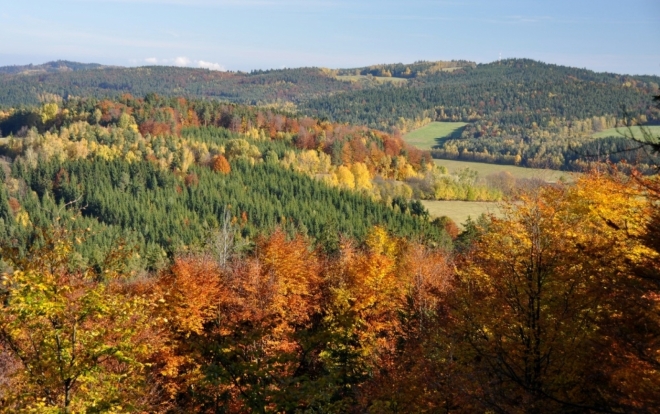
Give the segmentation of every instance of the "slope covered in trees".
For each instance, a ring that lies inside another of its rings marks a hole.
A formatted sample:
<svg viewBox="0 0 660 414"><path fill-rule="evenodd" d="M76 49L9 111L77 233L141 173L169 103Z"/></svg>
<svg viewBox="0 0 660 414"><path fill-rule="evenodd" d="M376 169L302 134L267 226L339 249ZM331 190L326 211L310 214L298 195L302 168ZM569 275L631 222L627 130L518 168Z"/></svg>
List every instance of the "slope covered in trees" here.
<svg viewBox="0 0 660 414"><path fill-rule="evenodd" d="M660 332L657 179L590 174L573 184L538 189L509 207L504 219L488 218L470 230L472 242L465 244L459 256L390 235L384 228L372 228L361 244L334 234L315 246L304 235L287 236L281 229L256 239L255 248L241 254L213 243L204 251L181 254L158 273L139 274L123 265L133 252L118 242L95 268L80 262L75 246L83 236L79 231L67 232L66 218L41 233L43 244L34 244L26 258L5 242L1 255L15 270L4 274L0 294L0 406L4 411L185 412L381 412L600 412L653 413L658 405Z"/></svg>
<svg viewBox="0 0 660 414"><path fill-rule="evenodd" d="M610 149L625 146L625 139L616 139L604 143L601 152L593 152L593 133L611 128L658 121L658 111L651 104L653 94L657 94L660 78L625 76L545 64L529 60L514 59L462 69L449 73L441 71L409 81L407 86L393 87L386 85L371 89L312 99L303 106L314 114L340 121L359 123L382 129L397 127L401 130L417 127L433 121L459 121L468 123L460 139L446 139L433 154L439 158L460 159L523 165L533 167L566 168L580 168L580 162L603 157ZM653 163L642 154L635 153L628 156L627 162Z"/></svg>
<svg viewBox="0 0 660 414"><path fill-rule="evenodd" d="M231 219L236 236L248 242L278 226L290 234L299 233L320 240L328 227L361 241L373 225L380 225L395 234L449 247L451 243L443 228L427 222L428 214L419 201L410 200L412 189L400 180L436 171L427 154L406 146L400 138L362 128L323 123L278 112L228 104L160 98L153 94L142 100L126 96L117 101L68 100L62 109L54 103L14 112L2 124L19 130L2 141L0 149L6 157L1 187L5 199L3 237L14 238L23 252L31 244L34 228L49 227L66 206L83 213L74 228L89 229L89 242L76 247L82 261L97 265L110 246L122 237L136 248L132 267L156 269L178 251L199 247L224 222Z"/></svg>
<svg viewBox="0 0 660 414"><path fill-rule="evenodd" d="M6 67L4 75L0 69L0 106L37 105L44 96L57 96L65 98L71 96L103 98L115 98L125 93L141 96L151 93L157 93L163 96L185 96L191 98L206 98L239 103L258 104L294 103L313 96L321 96L336 92L362 88L359 84L354 85L340 81L326 71L316 68L307 68L265 71L259 71L251 73L211 71L210 70L173 67L152 66L134 68L112 67L91 68L87 70L63 71L29 74L14 73L13 67Z"/></svg>
<svg viewBox="0 0 660 414"><path fill-rule="evenodd" d="M433 154L437 157L566 169L582 169L586 162L602 158L602 154L616 151L626 145L624 139L610 138L599 149L592 134L611 128L658 122L658 111L650 105L651 98L658 90L660 78L653 76L633 76L604 73L543 63L525 59L511 59L480 65L463 61L376 65L363 68L334 70L314 68L287 69L246 73L170 67L119 68L115 67L88 68L63 62L67 68L82 70L56 70L57 64L47 65L37 73L9 67L0 76L0 106L31 105L74 96L115 98L125 93L142 96L155 92L163 96L182 96L240 103L275 105L319 118L392 132L405 132L433 121L459 121L468 123L460 139L446 139ZM655 161L640 152L621 157L628 162L650 164ZM369 76L402 78L406 80L395 84L369 81ZM359 81L347 82L338 78L357 74Z"/></svg>
<svg viewBox="0 0 660 414"><path fill-rule="evenodd" d="M98 64L88 64L69 61L58 60L38 65L28 64L30 65L17 65L0 67L0 74L20 74L27 75L62 72L104 68L105 66Z"/></svg>

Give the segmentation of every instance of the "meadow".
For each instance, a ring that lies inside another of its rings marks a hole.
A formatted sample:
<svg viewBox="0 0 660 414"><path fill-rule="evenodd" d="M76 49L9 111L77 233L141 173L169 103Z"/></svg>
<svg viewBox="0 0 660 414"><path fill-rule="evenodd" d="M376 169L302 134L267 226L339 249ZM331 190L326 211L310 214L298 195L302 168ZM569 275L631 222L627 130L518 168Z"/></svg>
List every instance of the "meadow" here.
<svg viewBox="0 0 660 414"><path fill-rule="evenodd" d="M574 180L575 173L561 171L542 169L527 168L508 165L489 164L474 162L451 160L434 160L437 165L446 167L449 173L456 173L466 168L477 172L479 177L483 178L489 175L507 171L517 179L539 179L550 183L557 182L561 180L569 182ZM432 217L448 216L457 223L461 227L469 215L474 219L483 213L491 213L498 215L498 202L460 201L422 201Z"/></svg>
<svg viewBox="0 0 660 414"><path fill-rule="evenodd" d="M386 82L395 83L404 83L408 80L404 78L392 77L383 77L367 75L339 75L335 77L339 80L346 81L355 82L363 80L374 80L382 83Z"/></svg>
<svg viewBox="0 0 660 414"><path fill-rule="evenodd" d="M456 173L463 169L468 168L477 172L481 178L494 174L506 171L516 178L523 179L532 179L537 178L550 183L557 182L561 180L572 181L574 173L563 171L544 169L530 168L508 165L481 163L477 162L454 160L435 159L434 161L437 165L446 167L449 173Z"/></svg>
<svg viewBox="0 0 660 414"><path fill-rule="evenodd" d="M442 68L441 71L444 72L453 72L455 71L463 68L463 66L459 66L461 67L452 67Z"/></svg>
<svg viewBox="0 0 660 414"><path fill-rule="evenodd" d="M528 168L509 165L492 164L455 160L445 160L437 159L433 161L438 165L445 167L450 174L455 174L467 168L477 172L480 178L484 178L489 175L503 172L507 172L518 179L540 179L546 182L557 182L561 180L573 181L573 174L562 171L543 169ZM432 217L448 216L461 227L469 216L475 219L482 214L487 213L498 215L499 211L498 202L450 201L433 201L427 200L422 202ZM420 149L431 150L440 140L460 135L462 128L468 124L460 122L434 122L409 133L404 136L405 141Z"/></svg>
<svg viewBox="0 0 660 414"><path fill-rule="evenodd" d="M491 213L497 216L500 214L499 202L482 202L460 201L449 201L421 200L422 204L426 207L432 218L447 216L453 220L460 228L464 228L465 221L470 217L475 220L482 214L487 214Z"/></svg>
<svg viewBox="0 0 660 414"><path fill-rule="evenodd" d="M644 135L643 131L645 130L654 136L660 136L660 125L653 125L651 126L644 126L642 127L638 126L619 128L612 128L598 132L591 136L595 138L620 137L630 137L631 135L636 139L643 139Z"/></svg>
<svg viewBox="0 0 660 414"><path fill-rule="evenodd" d="M459 137L463 127L468 124L462 122L433 122L423 127L412 131L404 136L404 140L410 144L422 150L430 150L437 146L441 140L449 138Z"/></svg>

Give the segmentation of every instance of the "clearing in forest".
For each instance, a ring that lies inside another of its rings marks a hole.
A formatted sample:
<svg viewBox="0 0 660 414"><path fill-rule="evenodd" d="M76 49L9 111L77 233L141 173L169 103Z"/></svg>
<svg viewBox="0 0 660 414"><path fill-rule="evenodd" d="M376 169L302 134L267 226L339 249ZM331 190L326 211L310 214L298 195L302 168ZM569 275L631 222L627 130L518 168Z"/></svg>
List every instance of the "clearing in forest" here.
<svg viewBox="0 0 660 414"><path fill-rule="evenodd" d="M575 180L575 173L553 170L529 168L507 165L491 164L465 161L451 160L434 160L437 165L446 167L450 174L455 174L466 168L477 172L479 178L484 178L492 174L497 174L503 172L507 172L517 179L539 179L549 183L554 183L562 180L568 182ZM448 216L453 220L461 227L469 215L475 219L483 213L499 214L498 203L494 202L464 201L422 201L432 217Z"/></svg>
<svg viewBox="0 0 660 414"><path fill-rule="evenodd" d="M477 172L480 178L484 178L489 175L499 173L504 171L508 172L516 178L523 178L530 179L537 178L547 182L557 182L561 180L572 181L574 173L563 171L544 169L522 167L510 165L492 164L468 161L436 159L434 161L437 165L446 167L449 173L456 173L463 169L468 168Z"/></svg>
<svg viewBox="0 0 660 414"><path fill-rule="evenodd" d="M493 214L497 216L501 214L499 203L493 202L453 201L455 200L447 201L422 200L422 204L426 207L429 213L432 218L447 216L453 220L460 228L464 228L464 224L469 216L475 221L481 214Z"/></svg>
<svg viewBox="0 0 660 414"><path fill-rule="evenodd" d="M414 130L404 136L404 140L410 144L422 150L430 150L441 144L443 140L460 137L462 130L467 124L463 122L433 122L423 127L415 130Z"/></svg>
<svg viewBox="0 0 660 414"><path fill-rule="evenodd" d="M335 77L339 80L345 81L356 82L362 80L373 80L383 83L381 82L399 83L403 83L408 80L404 78L392 77L383 77L368 75L339 75Z"/></svg>
<svg viewBox="0 0 660 414"><path fill-rule="evenodd" d="M660 136L660 126L656 125L650 126L642 126L644 127L636 126L630 127L612 128L599 132L593 134L592 137L595 138L622 137L628 138L632 135L635 139L640 139L645 138L642 129L646 130L653 136Z"/></svg>

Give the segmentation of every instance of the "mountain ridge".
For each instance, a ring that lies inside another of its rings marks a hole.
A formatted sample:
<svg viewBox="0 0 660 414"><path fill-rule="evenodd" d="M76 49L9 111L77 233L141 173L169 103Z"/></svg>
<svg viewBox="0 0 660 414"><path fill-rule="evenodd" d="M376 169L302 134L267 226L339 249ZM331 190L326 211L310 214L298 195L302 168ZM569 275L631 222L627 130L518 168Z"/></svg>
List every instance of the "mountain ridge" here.
<svg viewBox="0 0 660 414"><path fill-rule="evenodd" d="M51 61L40 64L16 65L0 66L0 74L13 74L26 75L75 71L104 68L115 67L96 63L84 63L65 60L58 60L54 61Z"/></svg>

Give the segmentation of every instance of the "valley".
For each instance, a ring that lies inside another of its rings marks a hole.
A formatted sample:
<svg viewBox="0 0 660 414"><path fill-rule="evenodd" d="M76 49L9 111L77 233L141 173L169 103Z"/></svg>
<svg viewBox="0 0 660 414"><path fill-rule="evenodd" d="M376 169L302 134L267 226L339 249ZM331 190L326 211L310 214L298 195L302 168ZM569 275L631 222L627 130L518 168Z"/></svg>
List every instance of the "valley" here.
<svg viewBox="0 0 660 414"><path fill-rule="evenodd" d="M660 140L657 76L617 75L517 58L485 63L462 61L422 61L337 69L311 67L240 72L169 66L120 67L62 61L0 68L0 412L93 413L328 413L621 412L650 413L658 406L660 338L659 308ZM633 123L631 136L613 135Z"/></svg>

